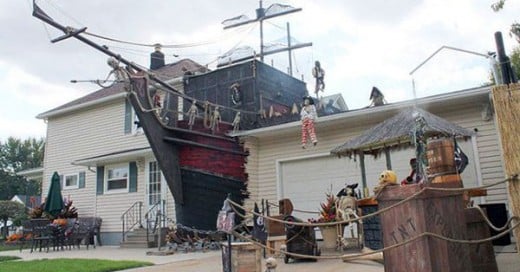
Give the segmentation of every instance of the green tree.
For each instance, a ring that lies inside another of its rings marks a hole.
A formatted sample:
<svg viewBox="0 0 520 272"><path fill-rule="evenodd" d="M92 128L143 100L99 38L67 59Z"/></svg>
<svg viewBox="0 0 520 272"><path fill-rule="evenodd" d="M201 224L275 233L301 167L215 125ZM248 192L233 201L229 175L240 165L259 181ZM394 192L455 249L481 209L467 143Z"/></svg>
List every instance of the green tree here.
<svg viewBox="0 0 520 272"><path fill-rule="evenodd" d="M21 220L27 217L26 212L25 206L22 204L14 201L2 200L0 203L0 219L4 226L7 226L7 221L10 219L16 225L20 225ZM2 230L2 235L4 238L8 235L7 228L4 227Z"/></svg>
<svg viewBox="0 0 520 272"><path fill-rule="evenodd" d="M520 46L514 47L510 54L510 59L513 70L518 79L519 78L520 72Z"/></svg>
<svg viewBox="0 0 520 272"><path fill-rule="evenodd" d="M28 180L23 177L16 175L17 172L28 169L41 167L43 163L44 149L45 143L43 138L39 139L31 138L25 140L9 137L6 142L2 143L0 141L0 200L6 200L11 199L15 194L36 195L41 194L41 185L38 181Z"/></svg>
<svg viewBox="0 0 520 272"><path fill-rule="evenodd" d="M511 53L509 55L510 60L513 71L515 74L517 79L520 79L520 45L512 49ZM489 77L489 82L484 84L484 85L488 85L489 84L493 85L496 83L492 73L490 70ZM499 71L498 71L500 74L500 67L498 67Z"/></svg>

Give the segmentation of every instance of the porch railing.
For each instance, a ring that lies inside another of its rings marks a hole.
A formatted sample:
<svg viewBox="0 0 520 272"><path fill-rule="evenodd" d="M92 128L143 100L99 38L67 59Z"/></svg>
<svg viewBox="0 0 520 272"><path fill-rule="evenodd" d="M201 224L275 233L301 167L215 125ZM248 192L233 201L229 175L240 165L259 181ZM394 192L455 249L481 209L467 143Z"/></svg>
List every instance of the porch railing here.
<svg viewBox="0 0 520 272"><path fill-rule="evenodd" d="M163 212L165 205L165 200L161 200L156 203L147 211L145 215L145 219L147 226L147 242L150 242L150 239L153 238L156 233L158 228L161 228L166 226L166 219L163 213ZM161 239L160 237L157 239Z"/></svg>
<svg viewBox="0 0 520 272"><path fill-rule="evenodd" d="M142 225L142 212L143 202L139 201L134 203L131 207L124 212L121 217L122 225L122 241L124 242L126 238L127 233L134 229L138 224L140 228L144 227Z"/></svg>

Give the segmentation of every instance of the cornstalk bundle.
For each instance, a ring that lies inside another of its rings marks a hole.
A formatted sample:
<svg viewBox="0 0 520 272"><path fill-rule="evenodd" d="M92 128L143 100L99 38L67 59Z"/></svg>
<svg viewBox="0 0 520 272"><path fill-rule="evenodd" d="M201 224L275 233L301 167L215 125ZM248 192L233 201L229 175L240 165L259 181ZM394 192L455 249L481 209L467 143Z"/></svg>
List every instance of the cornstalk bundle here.
<svg viewBox="0 0 520 272"><path fill-rule="evenodd" d="M502 149L502 153L505 165L506 175L509 176L520 173L520 142L518 138L520 134L520 84L512 84L493 87L492 94L497 123L501 141ZM513 215L520 216L520 182L518 179L510 181L508 186L510 201L510 205ZM514 232L516 238L517 244L520 244L520 228L516 228Z"/></svg>

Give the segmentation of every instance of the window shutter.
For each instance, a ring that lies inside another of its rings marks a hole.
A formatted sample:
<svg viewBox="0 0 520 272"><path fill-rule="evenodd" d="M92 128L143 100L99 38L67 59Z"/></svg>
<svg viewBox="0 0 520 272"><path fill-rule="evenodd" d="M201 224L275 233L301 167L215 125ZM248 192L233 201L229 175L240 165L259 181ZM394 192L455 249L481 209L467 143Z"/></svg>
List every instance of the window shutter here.
<svg viewBox="0 0 520 272"><path fill-rule="evenodd" d="M136 162L130 162L129 165L129 192L137 192L137 166Z"/></svg>
<svg viewBox="0 0 520 272"><path fill-rule="evenodd" d="M98 195L102 195L104 191L104 166L98 166L96 170L97 177L96 188L96 194Z"/></svg>
<svg viewBox="0 0 520 272"><path fill-rule="evenodd" d="M78 187L81 188L85 188L85 172L83 171L81 172L79 172L79 176Z"/></svg>
<svg viewBox="0 0 520 272"><path fill-rule="evenodd" d="M60 185L60 190L63 190L65 184L64 183L64 175L59 175Z"/></svg>
<svg viewBox="0 0 520 272"><path fill-rule="evenodd" d="M127 98L126 100L125 98L125 107L124 132L126 134L128 134L132 132L132 106Z"/></svg>

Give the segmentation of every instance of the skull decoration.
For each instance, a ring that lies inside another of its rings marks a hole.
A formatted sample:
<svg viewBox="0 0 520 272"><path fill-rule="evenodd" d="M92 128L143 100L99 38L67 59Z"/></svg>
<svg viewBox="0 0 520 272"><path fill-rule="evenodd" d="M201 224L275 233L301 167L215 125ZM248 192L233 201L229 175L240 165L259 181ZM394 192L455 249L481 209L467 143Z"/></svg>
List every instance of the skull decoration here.
<svg viewBox="0 0 520 272"><path fill-rule="evenodd" d="M385 183L396 184L397 182L397 177L394 171L388 170L384 170L380 175L379 179L379 183L381 184Z"/></svg>

